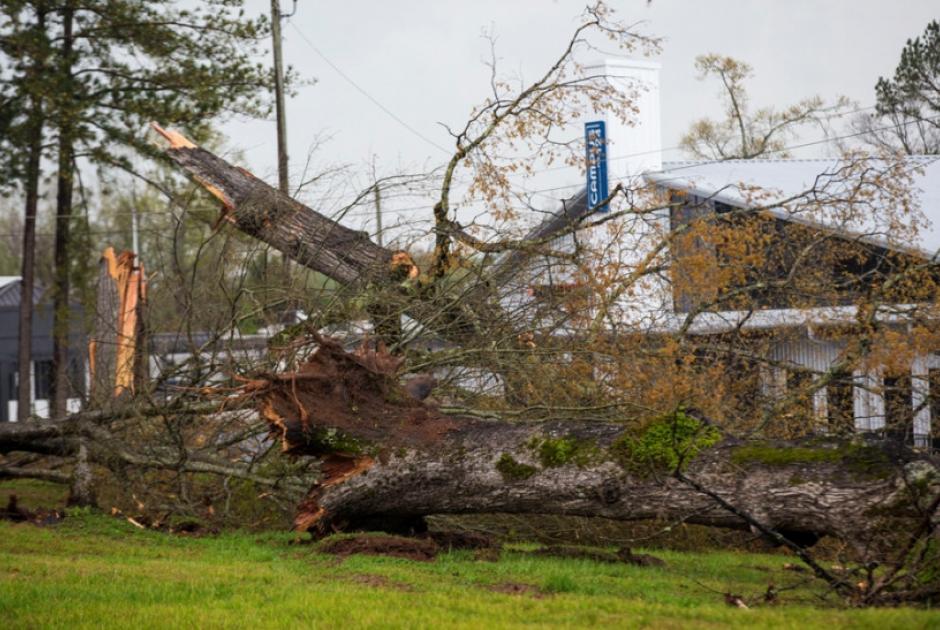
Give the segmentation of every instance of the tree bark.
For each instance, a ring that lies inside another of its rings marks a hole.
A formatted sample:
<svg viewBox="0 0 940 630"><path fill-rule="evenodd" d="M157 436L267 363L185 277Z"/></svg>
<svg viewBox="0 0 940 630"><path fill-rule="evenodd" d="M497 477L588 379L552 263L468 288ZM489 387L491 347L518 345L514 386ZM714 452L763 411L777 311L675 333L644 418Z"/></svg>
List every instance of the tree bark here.
<svg viewBox="0 0 940 630"><path fill-rule="evenodd" d="M35 235L42 136L41 112L36 111L36 119L31 123L29 152L26 177L26 192L21 273L20 300L18 318L18 354L17 421L23 422L29 418L31 409L31 387L33 298L35 283ZM41 102L33 101L33 107L37 109L41 108Z"/></svg>
<svg viewBox="0 0 940 630"><path fill-rule="evenodd" d="M742 513L785 535L807 540L827 534L860 540L872 533L885 514L902 519L918 516L908 489L919 483L924 497L940 494L940 466L937 461L887 441L861 445L838 441L747 443L727 439L698 453L676 453L689 458L680 473L664 464L634 458L631 443L638 430L616 422L572 420L527 423L451 416L410 397L394 377L400 362L382 351L364 348L347 354L338 342L317 337L317 351L296 371L247 382L243 394L254 399L288 454L322 457L324 478L311 489L295 520L297 529L324 533L366 522L402 522L433 514L508 512L597 516L626 521L661 518L732 528L750 528ZM715 496L736 507L738 514L724 508Z"/></svg>
<svg viewBox="0 0 940 630"><path fill-rule="evenodd" d="M156 130L170 141L167 156L223 203L223 218L242 231L281 251L300 264L347 285L366 282L374 278L379 279L391 273L403 259L392 261L396 252L374 244L365 233L350 229L310 209L250 174L192 143L175 132L163 130L156 126Z"/></svg>
<svg viewBox="0 0 940 630"><path fill-rule="evenodd" d="M480 319L492 318L495 308L488 300L488 291L474 290L472 296L464 295L458 298L436 290L433 279L424 278L408 253L379 246L370 240L367 233L352 230L298 202L238 167L197 146L176 132L164 130L154 123L154 129L167 140L166 156L223 203L222 218L243 232L279 250L301 265L321 273L345 286L363 291L370 289L374 292L373 309L388 328L395 328L401 313L406 313L445 338L460 341L477 331ZM481 282L475 289L487 289Z"/></svg>
<svg viewBox="0 0 940 630"><path fill-rule="evenodd" d="M59 110L58 115L59 140L54 257L55 265L53 303L54 309L52 369L53 377L53 398L50 410L51 417L62 418L67 414L67 401L70 391L69 370L70 302L70 234L73 199L74 159L74 124L71 111ZM62 89L67 89L72 80L73 44L72 32L74 13L73 3L68 2L63 9L63 31L60 55L60 69L64 84Z"/></svg>
<svg viewBox="0 0 940 630"><path fill-rule="evenodd" d="M71 506L84 507L97 507L97 501L87 445L83 438L79 438L71 478L70 489L67 504Z"/></svg>
<svg viewBox="0 0 940 630"><path fill-rule="evenodd" d="M625 431L623 425L569 421L521 425L464 419L433 448L389 449L376 458L352 459L346 470L361 469L356 475L312 488L296 519L297 529L327 532L364 522L399 521L435 514L505 513L577 515L622 520L666 519L736 529L749 529L751 524L665 471L646 475L628 470L612 456L585 465L572 462L544 467L531 444L548 440L585 440L605 454ZM696 458L683 473L770 528L802 541L828 534L856 540L870 536L886 506L903 506L908 499L904 489L906 481L938 470L935 462L909 458L888 459L892 444L870 444L868 448L884 454L893 469L869 478L844 461L822 462L795 462L785 465L753 462L742 468L735 465L735 451L747 446L727 442ZM797 449L803 446L798 443L777 443L775 449ZM915 512L898 509L893 516L915 518ZM837 451L846 445L833 442L824 448Z"/></svg>
<svg viewBox="0 0 940 630"><path fill-rule="evenodd" d="M31 410L31 388L33 295L35 283L35 233L38 205L40 170L44 121L42 98L34 95L29 101L32 109L29 119L27 163L26 167L24 223L21 271L20 300L18 318L18 352L17 421L22 422L29 418ZM37 30L45 36L45 7L40 5L37 9ZM43 71L43 63L37 62L32 79L35 81Z"/></svg>

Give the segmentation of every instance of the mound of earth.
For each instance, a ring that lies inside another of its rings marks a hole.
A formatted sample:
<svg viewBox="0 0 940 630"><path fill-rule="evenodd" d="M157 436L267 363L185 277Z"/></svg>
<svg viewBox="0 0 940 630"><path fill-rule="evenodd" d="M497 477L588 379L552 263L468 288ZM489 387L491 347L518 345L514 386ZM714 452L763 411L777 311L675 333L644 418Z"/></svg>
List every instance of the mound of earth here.
<svg viewBox="0 0 940 630"><path fill-rule="evenodd" d="M354 554L361 554L397 557L426 562L433 560L441 549L436 542L430 539L408 538L396 536L369 535L367 536L355 536L339 538L325 541L319 545L318 550L344 558Z"/></svg>

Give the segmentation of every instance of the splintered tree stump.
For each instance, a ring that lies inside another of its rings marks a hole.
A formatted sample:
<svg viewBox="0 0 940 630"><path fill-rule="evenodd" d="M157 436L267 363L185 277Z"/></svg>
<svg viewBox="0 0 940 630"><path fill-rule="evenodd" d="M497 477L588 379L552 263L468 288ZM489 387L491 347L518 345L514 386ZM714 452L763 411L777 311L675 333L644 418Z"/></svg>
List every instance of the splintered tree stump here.
<svg viewBox="0 0 940 630"><path fill-rule="evenodd" d="M674 476L653 466L641 469L629 458L630 428L618 423L585 421L517 422L450 416L410 395L398 380L400 361L380 347L347 352L333 339L313 337L317 350L293 372L256 377L244 384L244 394L253 397L288 455L321 457L323 479L311 489L295 520L296 529L320 535L368 522L377 530L384 521L400 532L431 514L520 513L596 516L619 520L682 519L687 522L747 530L749 523ZM827 534L860 540L888 520L915 518L913 487L924 498L940 492L940 478L936 461L891 442L852 443L837 441L745 443L727 438L690 459L682 474L784 534L809 540Z"/></svg>

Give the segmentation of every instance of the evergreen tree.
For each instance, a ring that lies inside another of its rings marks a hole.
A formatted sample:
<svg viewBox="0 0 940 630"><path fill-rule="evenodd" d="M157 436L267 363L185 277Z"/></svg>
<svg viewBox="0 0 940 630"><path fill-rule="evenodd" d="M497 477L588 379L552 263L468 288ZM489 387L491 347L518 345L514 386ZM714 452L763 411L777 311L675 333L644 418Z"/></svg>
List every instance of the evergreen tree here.
<svg viewBox="0 0 940 630"><path fill-rule="evenodd" d="M54 132L56 160L56 222L54 295L55 321L53 410L56 415L64 415L68 392L68 359L70 268L78 252L72 251L71 233L77 169L81 163L133 172L134 154L153 154L147 141L146 126L151 120L183 128L196 137L206 137L210 125L223 113L258 115L266 114L268 88L272 80L269 70L256 62L258 47L268 40L269 24L264 16L251 20L244 15L244 0L204 0L191 9L174 0L22 0L2 5L7 20L13 11L38 13L41 6L47 10L46 30L54 48L42 83L49 129Z"/></svg>
<svg viewBox="0 0 940 630"><path fill-rule="evenodd" d="M22 0L5 3L2 15L4 19L0 32L0 49L10 70L9 78L0 82L0 136L0 153L4 157L0 187L5 188L17 184L21 186L25 198L23 222L20 299L18 323L18 352L17 421L25 421L30 415L31 384L33 296L35 280L35 234L39 195L40 170L42 155L43 130L45 122L43 86L51 47L45 25L50 3L45 1L27 2Z"/></svg>
<svg viewBox="0 0 940 630"><path fill-rule="evenodd" d="M876 112L880 118L869 125L869 141L887 148L898 149L908 154L940 154L940 22L933 20L927 26L923 35L908 40L901 53L901 58L892 78L880 77L876 85Z"/></svg>

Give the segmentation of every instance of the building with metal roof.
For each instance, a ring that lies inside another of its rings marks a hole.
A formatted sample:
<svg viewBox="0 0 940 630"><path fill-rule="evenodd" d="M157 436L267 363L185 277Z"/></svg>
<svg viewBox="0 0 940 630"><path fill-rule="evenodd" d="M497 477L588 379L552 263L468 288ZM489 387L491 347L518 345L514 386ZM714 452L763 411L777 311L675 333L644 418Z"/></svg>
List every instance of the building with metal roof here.
<svg viewBox="0 0 940 630"><path fill-rule="evenodd" d="M625 121L612 114L597 115L605 124L604 170L609 172L609 189L622 184L630 203L611 203L613 213L622 210L627 227L612 237L607 225L568 234L552 244L555 251L570 251L575 238L592 243L627 274L647 264L652 253L674 263L683 255L673 242L653 253L665 236L681 229L694 218L728 212L736 216L763 215L776 225L798 226L834 237L833 242L862 243L873 252L888 252L933 265L940 255L940 156L870 157L803 159L751 159L663 162L659 123L659 65L648 61L608 60L585 70L636 96L638 119ZM762 388L779 394L790 373L823 375L837 362L846 345L833 334L817 334L821 329L844 330L857 321L857 306L849 300L797 308L783 304L749 304L742 307L717 306L700 310L677 286L674 265L669 273L644 275L644 282L622 293L613 306L608 305L608 325L625 333L657 335L719 335L745 331L780 340L771 350ZM826 385L813 393L810 411L824 428L838 406L859 431L884 431L891 423L889 415L901 412L907 440L920 447L940 439L940 348L917 355L903 373L889 374L879 366L849 374L848 395ZM587 202L591 180L560 209L527 235L537 240L571 223L590 224L594 210ZM520 275L518 290L535 284L567 286L573 278L564 274L565 263L548 261ZM913 305L886 304L875 315L877 321L900 330L908 328ZM526 300L524 291L516 290L510 298L516 306ZM522 253L508 255L507 268L516 268Z"/></svg>
<svg viewBox="0 0 940 630"><path fill-rule="evenodd" d="M21 297L21 281L19 276L1 276L0 281L0 422L16 421L17 412L17 395L19 324L19 309ZM33 300L31 388L32 413L41 417L48 416L52 382L53 319L51 302L44 298L42 287L35 286ZM69 409L78 410L86 387L85 344L80 330L81 310L77 305L73 305L73 331L70 337L70 383L72 390L69 400Z"/></svg>

